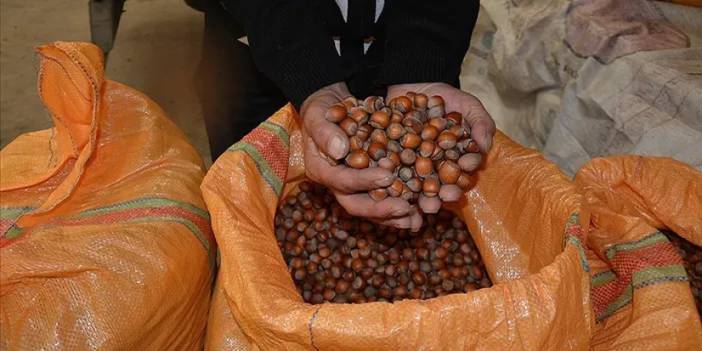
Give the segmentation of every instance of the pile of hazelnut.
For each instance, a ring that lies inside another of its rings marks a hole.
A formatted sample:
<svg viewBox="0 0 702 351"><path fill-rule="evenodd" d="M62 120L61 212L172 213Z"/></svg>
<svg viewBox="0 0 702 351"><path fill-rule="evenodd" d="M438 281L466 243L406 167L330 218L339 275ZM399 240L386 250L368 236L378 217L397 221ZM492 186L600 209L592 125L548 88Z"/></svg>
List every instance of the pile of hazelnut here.
<svg viewBox="0 0 702 351"><path fill-rule="evenodd" d="M683 260L684 266L690 280L691 291L695 300L698 312L702 317L702 248L690 242L673 232L665 231L664 233L675 247L676 247Z"/></svg>
<svg viewBox="0 0 702 351"><path fill-rule="evenodd" d="M440 96L428 96L411 92L393 99L386 105L382 97L371 96L363 100L358 100L352 97L332 106L326 113L325 119L336 124L349 136L350 151L345 160L346 165L353 168L382 167L399 177L390 187L371 190L368 195L378 201L388 197L400 197L412 203L420 202L426 213L437 213L443 201L456 201L464 191L470 187L470 179L468 173L474 171L481 164L481 153L476 143L471 137L469 128L463 123L463 116L457 112L446 113L444 99Z"/></svg>
<svg viewBox="0 0 702 351"><path fill-rule="evenodd" d="M377 225L365 220L351 216L337 203L333 195L320 185L303 181L299 186L299 193L282 200L275 218L275 235L298 291L306 303L318 304L324 302L345 303L359 303L379 301L392 302L408 298L415 299L427 299L453 293L462 293L491 286L480 255L463 222L451 212L444 210L435 215L425 215L424 225L419 232Z"/></svg>

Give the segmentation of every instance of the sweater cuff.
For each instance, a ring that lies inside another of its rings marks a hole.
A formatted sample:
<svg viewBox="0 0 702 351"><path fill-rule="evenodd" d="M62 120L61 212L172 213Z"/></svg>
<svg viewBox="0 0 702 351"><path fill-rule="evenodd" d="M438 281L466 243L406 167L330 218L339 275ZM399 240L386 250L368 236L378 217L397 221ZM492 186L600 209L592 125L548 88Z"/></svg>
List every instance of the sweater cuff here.
<svg viewBox="0 0 702 351"><path fill-rule="evenodd" d="M398 84L434 82L440 82L454 85L457 81L460 73L463 56L440 51L442 50L405 46L398 45L392 51L392 53L386 53L386 61L377 83L383 86Z"/></svg>
<svg viewBox="0 0 702 351"><path fill-rule="evenodd" d="M274 73L271 78L276 82L281 90L294 106L298 110L307 97L325 86L345 80L348 75L345 69L342 68L339 57L335 51L330 53L325 50L320 50L316 52L308 50L296 50L299 51L292 55L281 55L280 59Z"/></svg>

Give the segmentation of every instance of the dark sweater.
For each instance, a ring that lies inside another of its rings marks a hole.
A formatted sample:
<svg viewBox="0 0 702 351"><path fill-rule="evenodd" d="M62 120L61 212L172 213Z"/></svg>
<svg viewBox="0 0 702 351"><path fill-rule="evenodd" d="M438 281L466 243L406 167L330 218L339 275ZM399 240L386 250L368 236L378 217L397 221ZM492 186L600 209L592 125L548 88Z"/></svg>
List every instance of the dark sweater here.
<svg viewBox="0 0 702 351"><path fill-rule="evenodd" d="M388 85L405 83L442 82L457 86L461 63L467 50L479 8L479 0L385 0L379 19L375 21L376 0L348 0L348 16L345 22L338 4L333 0L223 0L223 6L244 26L257 68L275 82L291 102L297 107L313 92L332 83L345 81L354 96L361 98L371 94L380 94ZM335 47L334 39L340 39L340 56ZM363 42L373 42L365 54Z"/></svg>

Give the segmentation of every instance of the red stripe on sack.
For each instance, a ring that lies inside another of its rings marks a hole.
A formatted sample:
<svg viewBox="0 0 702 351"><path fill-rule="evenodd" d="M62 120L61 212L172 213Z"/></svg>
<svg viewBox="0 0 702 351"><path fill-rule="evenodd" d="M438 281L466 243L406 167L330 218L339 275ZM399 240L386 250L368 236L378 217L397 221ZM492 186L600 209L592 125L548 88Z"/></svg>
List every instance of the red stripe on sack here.
<svg viewBox="0 0 702 351"><path fill-rule="evenodd" d="M12 226L15 222L15 220L7 219L0 219L0 236L3 236L4 238L4 235Z"/></svg>
<svg viewBox="0 0 702 351"><path fill-rule="evenodd" d="M287 146L281 141L279 136L273 132L262 127L258 127L242 139L256 148L265 160L268 165L281 182L284 183L288 165L289 151Z"/></svg>
<svg viewBox="0 0 702 351"><path fill-rule="evenodd" d="M610 262L612 269L616 276L615 280L594 288L591 290L591 294L596 315L598 315L606 309L608 305L620 296L623 292L632 282L634 273L650 267L659 267L677 264L682 264L682 260L671 243L663 242L648 247L627 251L618 252Z"/></svg>
<svg viewBox="0 0 702 351"><path fill-rule="evenodd" d="M142 218L168 216L179 217L193 222L200 230L210 243L210 248L213 249L214 240L214 236L210 226L208 220L182 208L173 206L163 207L139 208L122 210L78 219L59 219L53 224L70 225L80 225L117 223L137 218Z"/></svg>

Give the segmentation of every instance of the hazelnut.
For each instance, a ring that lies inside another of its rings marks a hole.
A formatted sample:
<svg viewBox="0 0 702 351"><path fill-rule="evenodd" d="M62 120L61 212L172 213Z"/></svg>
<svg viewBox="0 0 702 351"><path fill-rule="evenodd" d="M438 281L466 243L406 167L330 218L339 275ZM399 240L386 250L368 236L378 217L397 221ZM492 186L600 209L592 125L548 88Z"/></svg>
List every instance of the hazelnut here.
<svg viewBox="0 0 702 351"><path fill-rule="evenodd" d="M435 147L434 151L431 157L432 160L435 161L442 160L444 156L444 150L439 147Z"/></svg>
<svg viewBox="0 0 702 351"><path fill-rule="evenodd" d="M349 142L350 150L353 151L358 150L363 148L363 141L357 136L352 136L349 138Z"/></svg>
<svg viewBox="0 0 702 351"><path fill-rule="evenodd" d="M359 106L358 105L358 101L355 97L351 96L350 96L340 102L345 106L347 110L353 107Z"/></svg>
<svg viewBox="0 0 702 351"><path fill-rule="evenodd" d="M439 130L434 126L430 124L429 125L425 125L422 131L421 132L421 138L426 141L432 141L436 139L439 133Z"/></svg>
<svg viewBox="0 0 702 351"><path fill-rule="evenodd" d="M466 173L462 173L457 180L456 185L458 185L462 190L466 190L470 187L471 183L470 178Z"/></svg>
<svg viewBox="0 0 702 351"><path fill-rule="evenodd" d="M455 184L461 174L461 170L458 165L454 162L449 160L445 160L442 164L438 172L439 178L443 184Z"/></svg>
<svg viewBox="0 0 702 351"><path fill-rule="evenodd" d="M436 177L427 177L424 181L422 191L423 189L423 194L428 197L433 197L437 196L440 190L440 186L439 181Z"/></svg>
<svg viewBox="0 0 702 351"><path fill-rule="evenodd" d="M386 134L384 130L380 129L376 129L371 133L370 140L371 142L375 142L380 143L383 145L387 145L388 143L388 139Z"/></svg>
<svg viewBox="0 0 702 351"><path fill-rule="evenodd" d="M403 181L407 181L413 177L414 177L414 173L412 169L408 167L403 167L399 170L398 174L401 180L402 179Z"/></svg>
<svg viewBox="0 0 702 351"><path fill-rule="evenodd" d="M387 189L387 192L389 196L394 197L398 197L401 195L403 188L404 183L400 179L396 179Z"/></svg>
<svg viewBox="0 0 702 351"><path fill-rule="evenodd" d="M431 118L437 118L442 117L445 113L445 108L443 99L439 96L433 96L429 98L428 105L429 110L428 111L428 116L431 120Z"/></svg>
<svg viewBox="0 0 702 351"><path fill-rule="evenodd" d="M434 118L429 120L429 125L432 126L437 129L438 132L441 132L445 130L447 126L447 122L446 119L442 118Z"/></svg>
<svg viewBox="0 0 702 351"><path fill-rule="evenodd" d="M400 124L398 123L391 123L387 128L387 136L392 140L398 140L404 136L406 132L405 128Z"/></svg>
<svg viewBox="0 0 702 351"><path fill-rule="evenodd" d="M374 189L370 191L369 190L368 194L371 198L372 199L376 201L380 201L388 197L388 192L384 189Z"/></svg>
<svg viewBox="0 0 702 351"><path fill-rule="evenodd" d="M401 146L405 148L413 149L417 148L420 144L422 140L421 139L417 134L411 133L406 133L402 138L400 142Z"/></svg>
<svg viewBox="0 0 702 351"><path fill-rule="evenodd" d="M367 111L366 111L361 107L355 107L350 110L349 118L350 118L356 122L359 126L362 125L366 124L368 121L369 115Z"/></svg>
<svg viewBox="0 0 702 351"><path fill-rule="evenodd" d="M360 126L359 126L355 136L359 138L362 141L366 141L369 137L373 129L370 125L365 124Z"/></svg>
<svg viewBox="0 0 702 351"><path fill-rule="evenodd" d="M447 130L455 135L456 135L458 141L459 140L464 138L467 136L467 132L465 128L459 124L451 126Z"/></svg>
<svg viewBox="0 0 702 351"><path fill-rule="evenodd" d="M396 153L400 153L403 149L399 142L395 140L389 140L387 145L386 147L388 151Z"/></svg>
<svg viewBox="0 0 702 351"><path fill-rule="evenodd" d="M377 111L384 107L384 102L382 97L374 96L369 96L363 101L363 105L366 110L370 113L376 112Z"/></svg>
<svg viewBox="0 0 702 351"><path fill-rule="evenodd" d="M330 107L327 111L325 117L326 120L333 123L338 123L347 117L347 110L345 106L339 104L335 104Z"/></svg>
<svg viewBox="0 0 702 351"><path fill-rule="evenodd" d="M342 120L339 126L348 136L352 136L355 135L358 129L358 125L353 119L347 118L343 120Z"/></svg>
<svg viewBox="0 0 702 351"><path fill-rule="evenodd" d="M455 148L450 149L444 151L444 158L447 160L456 161L459 159L460 155L459 151Z"/></svg>
<svg viewBox="0 0 702 351"><path fill-rule="evenodd" d="M456 144L457 140L456 135L448 131L444 131L438 136L437 143L438 146L445 150L453 148Z"/></svg>
<svg viewBox="0 0 702 351"><path fill-rule="evenodd" d="M416 155L415 152L411 149L408 148L403 150L402 151L399 156L402 164L408 166L413 165L416 159Z"/></svg>
<svg viewBox="0 0 702 351"><path fill-rule="evenodd" d="M407 187L413 192L418 192L422 191L422 181L418 178L412 178L407 181L406 182Z"/></svg>
<svg viewBox="0 0 702 351"><path fill-rule="evenodd" d="M428 140L424 140L420 145L419 147L419 151L418 151L420 156L428 158L429 157L434 153L435 145L432 141Z"/></svg>
<svg viewBox="0 0 702 351"><path fill-rule="evenodd" d="M404 200L410 202L415 200L416 194L416 193L411 190L407 185L408 184L403 184L403 188L402 193L400 197Z"/></svg>
<svg viewBox="0 0 702 351"><path fill-rule="evenodd" d="M388 114L382 111L377 111L372 114L370 118L369 125L375 128L382 129L384 129L388 127L390 123L390 118Z"/></svg>
<svg viewBox="0 0 702 351"><path fill-rule="evenodd" d="M404 96L398 96L390 101L390 107L402 113L404 113L408 111L412 108L412 102L408 97Z"/></svg>
<svg viewBox="0 0 702 351"><path fill-rule="evenodd" d="M396 166L399 165L400 165L401 161L399 156L398 153L391 150L390 149L392 143L389 143L388 146L388 151L389 151L386 157L392 161Z"/></svg>
<svg viewBox="0 0 702 351"><path fill-rule="evenodd" d="M463 119L462 115L458 112L453 111L455 112L451 112L447 113L445 117L449 124L456 125L461 125Z"/></svg>
<svg viewBox="0 0 702 351"><path fill-rule="evenodd" d="M359 169L368 168L370 159L366 152L362 150L355 150L350 153L346 158L346 164L352 168Z"/></svg>
<svg viewBox="0 0 702 351"><path fill-rule="evenodd" d="M415 164L415 168L416 172L419 177L425 177L429 175L433 172L433 165L431 159L425 157L421 157L421 156L416 158ZM437 187L437 191L438 193L438 189Z"/></svg>
<svg viewBox="0 0 702 351"><path fill-rule="evenodd" d="M482 155L478 153L467 153L460 157L458 161L458 164L463 171L467 172L471 172L475 170L479 167L482 160Z"/></svg>
<svg viewBox="0 0 702 351"><path fill-rule="evenodd" d="M414 103L415 107L422 110L427 108L428 102L428 97L424 94L419 93L414 96Z"/></svg>
<svg viewBox="0 0 702 351"><path fill-rule="evenodd" d="M390 120L391 123L401 123L404 117L402 114L396 111L391 111L391 115Z"/></svg>
<svg viewBox="0 0 702 351"><path fill-rule="evenodd" d="M422 122L419 121L414 118L410 117L407 117L402 120L402 124L408 132L413 132L411 133L418 134L422 132L423 126Z"/></svg>
<svg viewBox="0 0 702 351"><path fill-rule="evenodd" d="M418 110L412 110L405 113L404 118L411 118L418 121L422 123L426 121L427 120L425 112Z"/></svg>
<svg viewBox="0 0 702 351"><path fill-rule="evenodd" d="M385 145L378 142L372 142L369 146L367 152L368 154L372 159L377 161L386 156L386 154Z"/></svg>

